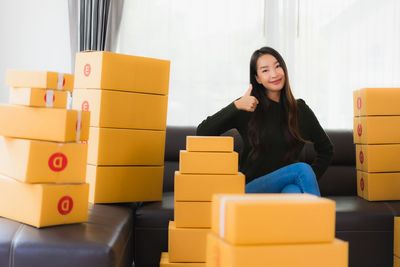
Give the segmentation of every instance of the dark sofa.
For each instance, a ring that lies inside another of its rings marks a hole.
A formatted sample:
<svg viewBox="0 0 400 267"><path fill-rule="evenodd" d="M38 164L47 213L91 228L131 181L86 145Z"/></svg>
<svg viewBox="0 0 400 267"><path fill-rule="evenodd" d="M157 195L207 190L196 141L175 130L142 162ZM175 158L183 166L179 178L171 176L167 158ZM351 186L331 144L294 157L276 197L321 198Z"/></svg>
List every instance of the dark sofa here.
<svg viewBox="0 0 400 267"><path fill-rule="evenodd" d="M355 150L351 130L328 130L327 133L335 146L335 153L332 164L319 182L322 195L336 201L336 236L341 239L349 241L349 267L393 267L393 217L400 215L400 201L369 202L356 196ZM160 253L168 250L168 221L174 218L173 209L174 171L178 169L179 151L185 149L186 136L195 134L195 127L168 127L167 131L165 157L164 194L162 202L142 203L136 210L134 237L134 257L135 267L159 267ZM315 155L312 145L306 145L302 153L302 160L310 163ZM240 138L234 130L225 134L235 136L235 150L240 151L241 142Z"/></svg>

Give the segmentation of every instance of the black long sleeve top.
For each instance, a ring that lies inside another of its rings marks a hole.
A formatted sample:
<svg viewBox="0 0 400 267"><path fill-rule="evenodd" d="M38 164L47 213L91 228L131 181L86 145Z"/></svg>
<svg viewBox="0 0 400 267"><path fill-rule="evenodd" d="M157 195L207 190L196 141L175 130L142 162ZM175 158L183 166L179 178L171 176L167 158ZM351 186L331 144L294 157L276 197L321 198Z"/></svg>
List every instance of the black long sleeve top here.
<svg viewBox="0 0 400 267"><path fill-rule="evenodd" d="M248 138L248 124L251 118L254 113L237 109L233 102L215 114L206 118L197 128L197 135L204 136L214 136L219 135L231 129L236 128L241 136L243 141L243 146L240 157L240 169L246 176L246 182L276 170L291 163L298 162L304 143L299 144L295 152L293 159L289 162L284 158L290 146L285 139L282 127L282 117L285 113L283 106L279 102L270 101L271 103L267 111L265 122L267 131L265 135L262 139L265 144L265 148L256 159L249 159L250 146ZM316 175L317 179L321 177L328 167L333 156L333 146L329 138L321 126L313 112L302 99L297 100L298 112L298 122L300 133L302 138L313 143L316 153L316 157L311 166Z"/></svg>

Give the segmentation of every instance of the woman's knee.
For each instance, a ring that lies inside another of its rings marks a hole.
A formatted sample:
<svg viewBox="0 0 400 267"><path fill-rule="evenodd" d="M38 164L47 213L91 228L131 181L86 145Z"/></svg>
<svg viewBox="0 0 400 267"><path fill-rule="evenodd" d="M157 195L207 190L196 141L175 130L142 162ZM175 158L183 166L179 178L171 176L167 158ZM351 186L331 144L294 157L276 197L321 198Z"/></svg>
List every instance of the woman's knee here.
<svg viewBox="0 0 400 267"><path fill-rule="evenodd" d="M298 172L304 175L310 176L308 175L315 176L315 174L312 168L309 164L302 162L298 162L293 164L296 168Z"/></svg>

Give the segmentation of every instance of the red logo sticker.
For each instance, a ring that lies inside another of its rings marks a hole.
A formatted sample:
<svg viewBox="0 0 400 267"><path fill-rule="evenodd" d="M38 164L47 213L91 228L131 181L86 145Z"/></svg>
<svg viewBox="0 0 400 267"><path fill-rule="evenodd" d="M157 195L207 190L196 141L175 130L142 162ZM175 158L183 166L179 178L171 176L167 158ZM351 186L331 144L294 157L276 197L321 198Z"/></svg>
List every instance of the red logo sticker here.
<svg viewBox="0 0 400 267"><path fill-rule="evenodd" d="M85 76L88 77L90 75L91 71L91 65L89 64L85 64L84 69L83 71Z"/></svg>
<svg viewBox="0 0 400 267"><path fill-rule="evenodd" d="M82 111L89 111L89 102L85 100L84 102L83 100L81 107Z"/></svg>
<svg viewBox="0 0 400 267"><path fill-rule="evenodd" d="M360 109L361 109L362 104L362 100L361 97L358 97L357 100L357 108Z"/></svg>
<svg viewBox="0 0 400 267"><path fill-rule="evenodd" d="M66 156L62 153L55 153L50 156L48 161L48 165L52 171L57 172L63 171L66 167L68 163L68 160Z"/></svg>
<svg viewBox="0 0 400 267"><path fill-rule="evenodd" d="M364 181L363 177L361 177L360 182L360 187L363 192L364 190Z"/></svg>
<svg viewBox="0 0 400 267"><path fill-rule="evenodd" d="M360 124L359 123L357 127L357 131L359 138L362 134L362 125Z"/></svg>
<svg viewBox="0 0 400 267"><path fill-rule="evenodd" d="M58 202L58 212L62 215L66 215L70 213L72 211L73 207L73 199L69 196L62 196Z"/></svg>
<svg viewBox="0 0 400 267"><path fill-rule="evenodd" d="M47 104L47 94L45 94L44 96L44 100ZM53 102L55 102L55 96L53 93Z"/></svg>
<svg viewBox="0 0 400 267"><path fill-rule="evenodd" d="M359 156L360 163L363 164L364 160L364 158L363 151L360 151Z"/></svg>

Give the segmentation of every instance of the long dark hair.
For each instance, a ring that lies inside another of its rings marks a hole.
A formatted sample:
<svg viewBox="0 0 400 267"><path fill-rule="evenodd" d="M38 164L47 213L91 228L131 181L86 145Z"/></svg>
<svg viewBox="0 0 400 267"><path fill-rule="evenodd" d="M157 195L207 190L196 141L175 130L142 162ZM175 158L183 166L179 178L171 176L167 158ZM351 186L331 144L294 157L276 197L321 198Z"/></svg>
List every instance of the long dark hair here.
<svg viewBox="0 0 400 267"><path fill-rule="evenodd" d="M284 71L285 79L285 83L280 95L280 103L283 107L285 112L282 123L283 131L286 139L289 145L289 150L286 154L284 160L287 161L291 159L300 143L305 142L301 136L299 131L298 120L297 103L291 91L288 75L287 67L281 55L275 50L269 47L262 47L254 52L251 57L250 64L250 82L253 88L252 94L259 102L249 122L248 134L249 138L250 150L249 157L253 159L257 158L262 150L267 150L261 138L265 138L266 129L265 124L265 117L272 101L267 96L266 89L263 85L258 83L256 79L257 73L257 61L262 55L269 54L276 58L276 59Z"/></svg>

